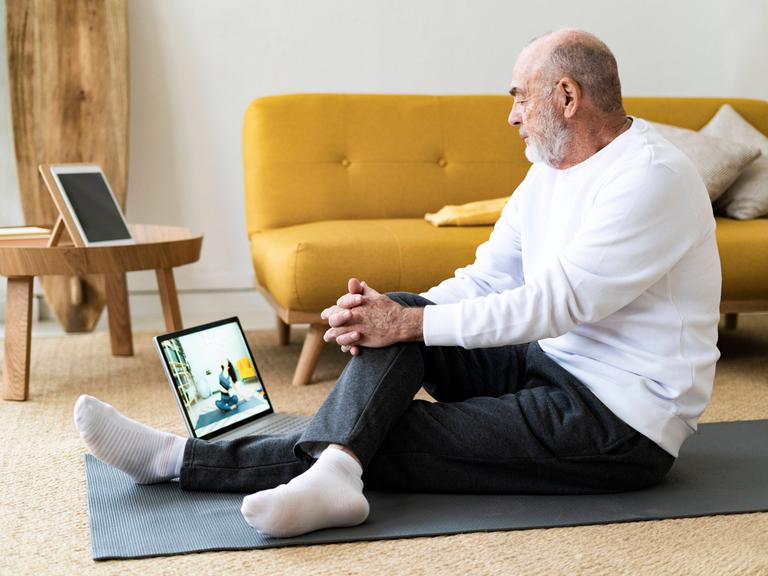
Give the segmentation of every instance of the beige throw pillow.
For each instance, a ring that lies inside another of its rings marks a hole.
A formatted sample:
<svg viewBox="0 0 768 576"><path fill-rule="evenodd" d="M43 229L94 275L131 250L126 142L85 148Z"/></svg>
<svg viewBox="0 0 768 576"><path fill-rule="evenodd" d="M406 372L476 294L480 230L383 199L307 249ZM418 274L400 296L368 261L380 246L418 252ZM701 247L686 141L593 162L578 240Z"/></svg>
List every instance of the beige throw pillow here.
<svg viewBox="0 0 768 576"><path fill-rule="evenodd" d="M736 182L721 195L714 204L716 210L732 218L741 219L759 218L768 214L768 138L750 124L728 104L721 107L717 113L700 132L704 134L757 147L761 150L762 155L746 167Z"/></svg>
<svg viewBox="0 0 768 576"><path fill-rule="evenodd" d="M651 123L661 134L665 138L680 149L693 162L703 179L709 194L710 199L714 202L739 176L745 167L761 154L757 147L730 141L701 134L695 131L659 123Z"/></svg>

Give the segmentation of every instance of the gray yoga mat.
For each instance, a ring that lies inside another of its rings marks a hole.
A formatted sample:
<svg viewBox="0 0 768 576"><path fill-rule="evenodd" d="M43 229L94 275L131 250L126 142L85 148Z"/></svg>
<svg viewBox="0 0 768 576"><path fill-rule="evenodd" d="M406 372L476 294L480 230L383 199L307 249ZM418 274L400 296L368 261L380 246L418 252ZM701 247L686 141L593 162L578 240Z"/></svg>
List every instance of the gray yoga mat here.
<svg viewBox="0 0 768 576"><path fill-rule="evenodd" d="M90 456L85 457L92 547L94 560L147 557L210 550L231 550L428 536L470 532L582 525L764 511L768 510L768 420L702 424L698 432L684 444L680 457L664 481L659 485L639 491L604 495L574 496L494 496L367 492L371 507L370 517L363 525L352 528L325 530L290 539L273 539L262 536L246 524L239 511L242 495L182 491L176 482L147 486L136 486L128 476Z"/></svg>

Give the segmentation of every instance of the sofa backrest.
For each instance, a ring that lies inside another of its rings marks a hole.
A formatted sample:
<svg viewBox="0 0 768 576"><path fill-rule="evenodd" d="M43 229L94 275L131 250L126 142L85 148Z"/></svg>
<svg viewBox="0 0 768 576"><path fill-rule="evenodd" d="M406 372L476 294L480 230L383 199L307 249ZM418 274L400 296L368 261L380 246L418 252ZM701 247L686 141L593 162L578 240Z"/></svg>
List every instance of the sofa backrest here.
<svg viewBox="0 0 768 576"><path fill-rule="evenodd" d="M458 96L331 94L302 94L259 98L253 101L246 112L243 129L245 204L249 236L257 231L323 220L385 218L418 218L443 206L510 195L530 168L517 130L506 124L512 101L509 96L484 95ZM768 136L768 101L712 98L663 98L624 98L627 113L653 121L695 129L703 127L723 103L729 103L751 124Z"/></svg>

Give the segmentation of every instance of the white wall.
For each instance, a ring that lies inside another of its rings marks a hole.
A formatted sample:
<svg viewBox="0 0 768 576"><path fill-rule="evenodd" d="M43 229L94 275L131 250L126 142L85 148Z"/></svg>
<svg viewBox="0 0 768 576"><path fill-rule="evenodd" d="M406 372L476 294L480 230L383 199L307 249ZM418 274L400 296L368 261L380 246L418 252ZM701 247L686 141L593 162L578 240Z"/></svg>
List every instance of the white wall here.
<svg viewBox="0 0 768 576"><path fill-rule="evenodd" d="M738 96L768 99L768 76L765 65L768 54L768 1L744 0L728 3L717 0L554 0L522 3L505 0L325 0L129 0L131 100L128 220L183 225L206 234L201 262L177 272L179 288L251 287L252 271L244 227L241 154L241 122L246 105L255 97L277 93L321 91L436 93L505 93L516 54L531 37L566 25L582 27L600 36L616 53L626 95ZM0 223L15 223L19 218L12 181L12 149L7 108L7 77L0 75ZM153 275L132 275L131 288L154 288Z"/></svg>

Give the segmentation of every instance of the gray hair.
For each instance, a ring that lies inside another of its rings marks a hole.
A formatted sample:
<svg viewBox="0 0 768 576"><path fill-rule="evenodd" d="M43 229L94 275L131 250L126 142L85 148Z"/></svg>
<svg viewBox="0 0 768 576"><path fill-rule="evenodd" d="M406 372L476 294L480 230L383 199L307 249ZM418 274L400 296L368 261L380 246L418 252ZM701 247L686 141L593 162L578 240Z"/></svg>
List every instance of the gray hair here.
<svg viewBox="0 0 768 576"><path fill-rule="evenodd" d="M579 83L586 97L592 100L601 111L608 113L617 112L623 110L620 81L615 57L605 43L588 33L581 32L558 43L550 52L547 61L543 64L541 69L545 77L554 81L558 80L564 76L569 76Z"/></svg>

